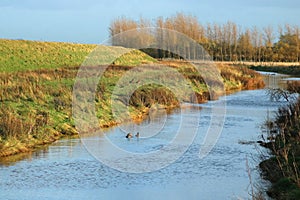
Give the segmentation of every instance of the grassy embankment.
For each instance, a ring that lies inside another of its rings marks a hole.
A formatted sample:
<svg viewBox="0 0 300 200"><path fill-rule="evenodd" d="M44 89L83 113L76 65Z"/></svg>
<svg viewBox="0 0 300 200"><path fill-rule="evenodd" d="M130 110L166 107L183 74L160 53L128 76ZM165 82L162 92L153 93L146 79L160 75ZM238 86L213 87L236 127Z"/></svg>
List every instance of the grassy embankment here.
<svg viewBox="0 0 300 200"><path fill-rule="evenodd" d="M268 140L264 145L272 151L272 157L259 163L262 170L263 177L270 181L273 185L269 188L268 193L272 198L280 200L289 200L300 199L300 96L296 101L292 102L287 106L279 109L275 120L266 122L266 125L269 130ZM288 82L287 91L274 91L272 94L276 96L290 96L286 94L295 93L300 94L300 82L294 81L296 82Z"/></svg>
<svg viewBox="0 0 300 200"><path fill-rule="evenodd" d="M48 42L40 42L13 40L0 40L0 152L0 156L7 156L22 152L30 151L39 145L48 144L62 137L77 134L72 117L72 90L76 75L79 67L86 57L96 46L90 45ZM134 50L119 58L105 72L98 84L95 100L100 127L108 127L116 124L111 110L110 97L116 83L128 70L139 64L145 63L157 65L157 61L141 52ZM178 105L178 101L171 92L158 85L146 85L135 91L130 100L130 109L133 118L140 118L144 116L151 105L155 103L163 104L170 108ZM231 67L219 65L219 69L224 80L226 90L251 89L263 86L262 78L256 73L246 68ZM200 74L196 74L194 69L188 64L184 62L168 62L163 64L173 67L190 80L193 89L197 95L199 103L209 99L208 90ZM115 47L98 47L104 60L124 49Z"/></svg>

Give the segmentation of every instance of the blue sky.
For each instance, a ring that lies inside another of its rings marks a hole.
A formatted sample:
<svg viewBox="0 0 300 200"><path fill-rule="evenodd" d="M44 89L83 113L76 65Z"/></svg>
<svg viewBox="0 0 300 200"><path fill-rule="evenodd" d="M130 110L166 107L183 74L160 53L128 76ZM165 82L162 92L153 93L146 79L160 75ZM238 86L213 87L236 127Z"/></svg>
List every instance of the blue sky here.
<svg viewBox="0 0 300 200"><path fill-rule="evenodd" d="M0 38L58 41L85 43L94 43L99 44L108 38L108 28L111 21L120 16L126 16L135 19L143 17L153 20L159 16L168 17L180 12L194 15L198 17L199 21L205 24L209 22L224 23L227 21L231 21L235 22L243 27L251 27L253 26L262 27L270 25L275 27L287 23L300 26L300 0L252 0L248 1L236 0L121 0L36 0L0 0Z"/></svg>

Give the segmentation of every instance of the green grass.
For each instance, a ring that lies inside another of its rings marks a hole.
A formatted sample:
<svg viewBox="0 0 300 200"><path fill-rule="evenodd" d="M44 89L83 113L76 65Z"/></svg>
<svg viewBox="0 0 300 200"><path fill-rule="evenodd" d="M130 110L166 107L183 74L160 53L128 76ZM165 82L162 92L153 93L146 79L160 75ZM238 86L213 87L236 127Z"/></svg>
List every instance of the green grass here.
<svg viewBox="0 0 300 200"><path fill-rule="evenodd" d="M64 43L50 42L40 42L17 40L6 40L0 39L0 153L0 157L27 151L41 144L50 143L66 135L76 135L76 131L72 117L72 99L73 85L79 68L82 63L91 67L101 65L114 64L108 67L98 83L95 100L96 114L99 119L99 124L103 127L111 126L117 123L113 116L111 105L111 96L117 82L123 75L135 66L141 64L145 67L157 66L156 60L137 50L127 49L120 47L112 47ZM151 84L137 89L133 94L129 102L129 107L132 119L141 119L152 105L158 103L170 108L177 106L179 102L173 94L173 89L167 90L159 85ZM258 74L246 69L227 66L218 66L224 81L226 90L261 87L262 79ZM201 74L197 74L187 62L160 63L172 67L183 75L189 82L197 97L197 102L203 102L209 100L208 88L201 78ZM164 72L161 78L167 77L174 81L174 90L182 85L176 77ZM191 97L181 90L180 97L188 102ZM218 88L213 91L220 95L222 88ZM148 74L144 73L142 79L147 79Z"/></svg>
<svg viewBox="0 0 300 200"><path fill-rule="evenodd" d="M145 54L137 50L127 49L120 47L113 47L79 44L52 42L45 42L18 40L12 40L0 39L0 115L1 119L0 124L0 156L9 155L29 150L36 145L52 142L64 135L71 135L76 134L72 117L72 92L73 86L78 69L86 60L91 61L90 56L97 56L96 62L90 64L102 65L106 65L110 64L132 66L145 63L152 63L157 61ZM108 102L109 94L117 78L121 76L121 71L108 70L104 79L105 96L98 100L98 104L104 105L99 111L104 117L100 116L103 124L109 123L112 119L111 112L108 106Z"/></svg>
<svg viewBox="0 0 300 200"><path fill-rule="evenodd" d="M91 52L95 52L96 51L98 58L97 62L104 64L110 64L113 62L119 65L130 65L132 66L143 63L154 62L154 59L140 51L134 50L130 50L120 47L113 47L101 46L86 44L79 44L56 42L44 42L20 40L12 40L0 39L0 72L16 72L41 69L49 69L72 66L79 66L84 62ZM119 57L125 53L126 55Z"/></svg>

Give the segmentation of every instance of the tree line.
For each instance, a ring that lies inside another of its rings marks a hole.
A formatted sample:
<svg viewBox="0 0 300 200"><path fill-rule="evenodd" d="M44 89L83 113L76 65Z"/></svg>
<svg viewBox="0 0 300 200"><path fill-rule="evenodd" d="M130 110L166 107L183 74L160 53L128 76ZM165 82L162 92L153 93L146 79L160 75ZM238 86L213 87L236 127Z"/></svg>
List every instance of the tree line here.
<svg viewBox="0 0 300 200"><path fill-rule="evenodd" d="M213 60L220 61L243 61L266 62L299 62L300 58L300 30L298 26L294 26L287 24L281 26L275 31L273 27L269 26L263 28L259 28L255 26L251 28L243 28L235 23L230 21L224 24L211 23L203 24L194 16L180 13L168 18L159 17L153 21L142 18L136 21L125 17L118 18L111 22L109 29L109 33L112 39L112 45L131 47L131 43L138 43L141 45L151 43L154 39L159 43L163 43L163 37L169 37L171 35L165 36L161 33L161 29L170 29L184 34L198 43L203 47ZM177 57L169 51L152 50L145 50L145 52L157 58ZM135 30L140 33L136 35L133 33L123 36L118 33L123 33L130 30ZM146 27L156 27L157 31L151 33L147 32ZM196 58L192 52L185 52L190 59ZM192 47L186 46L177 48L183 48L182 51L186 51ZM177 37L173 36L172 40L176 43Z"/></svg>

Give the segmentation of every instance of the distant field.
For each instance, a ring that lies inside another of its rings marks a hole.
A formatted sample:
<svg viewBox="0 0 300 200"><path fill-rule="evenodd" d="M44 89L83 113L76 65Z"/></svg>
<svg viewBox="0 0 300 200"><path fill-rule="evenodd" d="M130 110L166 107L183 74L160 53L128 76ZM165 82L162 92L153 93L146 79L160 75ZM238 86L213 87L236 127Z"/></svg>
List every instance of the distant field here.
<svg viewBox="0 0 300 200"><path fill-rule="evenodd" d="M250 69L260 71L274 72L278 73L291 75L296 76L300 76L300 66L250 66Z"/></svg>
<svg viewBox="0 0 300 200"><path fill-rule="evenodd" d="M111 56L117 55L120 51L124 51L124 48L118 47L113 47L101 46L86 44L79 44L56 42L41 42L37 41L15 40L0 39L0 72L8 72L23 71L39 69L50 69L68 66L80 66L86 58L93 50L97 48L97 52L102 55L100 59L106 60L104 59L110 60ZM118 59L113 63L123 65L134 65L145 62L152 62L155 60L147 55L139 51L134 50Z"/></svg>
<svg viewBox="0 0 300 200"><path fill-rule="evenodd" d="M278 73L291 75L296 76L300 76L300 62L247 62L237 61L235 62L214 62L217 64L224 64L238 66L246 66L253 70L261 71L274 72Z"/></svg>
<svg viewBox="0 0 300 200"><path fill-rule="evenodd" d="M260 62L244 61L215 61L215 63L219 63L231 65L237 65L254 66L267 66L265 67L272 66L283 67L296 66L300 66L300 62Z"/></svg>

